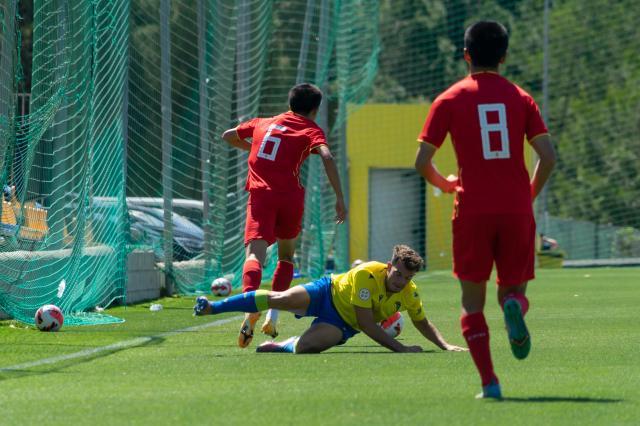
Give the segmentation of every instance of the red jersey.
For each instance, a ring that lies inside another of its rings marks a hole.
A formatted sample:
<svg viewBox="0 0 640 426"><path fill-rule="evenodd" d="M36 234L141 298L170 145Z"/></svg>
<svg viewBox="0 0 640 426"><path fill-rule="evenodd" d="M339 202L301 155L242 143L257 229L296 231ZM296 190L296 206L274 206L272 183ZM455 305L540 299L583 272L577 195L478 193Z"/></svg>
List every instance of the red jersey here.
<svg viewBox="0 0 640 426"><path fill-rule="evenodd" d="M448 133L450 133L458 164L458 174L463 191L456 194L456 204L459 214L498 213L532 213L532 203L529 178L524 159L524 139L531 141L536 137L548 132L535 101L527 92L498 74L489 72L470 75L452 86L435 99L418 140L440 147Z"/></svg>
<svg viewBox="0 0 640 426"><path fill-rule="evenodd" d="M244 139L252 137L252 144L248 161L248 175L245 189L249 191L257 189L267 189L279 192L286 192L304 189L299 180L300 167L312 150L321 145L326 145L326 140L323 130L313 121L290 111L270 118L257 118L241 123L236 129L240 138Z"/></svg>

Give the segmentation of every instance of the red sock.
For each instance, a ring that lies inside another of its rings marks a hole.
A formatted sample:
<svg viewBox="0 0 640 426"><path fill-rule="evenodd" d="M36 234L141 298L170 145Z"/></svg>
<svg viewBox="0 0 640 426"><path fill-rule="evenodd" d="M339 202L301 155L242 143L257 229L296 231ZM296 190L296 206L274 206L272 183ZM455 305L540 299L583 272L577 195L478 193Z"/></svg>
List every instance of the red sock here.
<svg viewBox="0 0 640 426"><path fill-rule="evenodd" d="M255 259L250 259L245 261L243 268L242 281L242 289L243 293L251 291L257 290L260 286L262 275L262 267L259 261Z"/></svg>
<svg viewBox="0 0 640 426"><path fill-rule="evenodd" d="M286 291L290 286L293 276L294 266L292 262L286 261L278 261L277 266L274 273L272 284L272 291Z"/></svg>
<svg viewBox="0 0 640 426"><path fill-rule="evenodd" d="M504 302L510 298L517 300L520 304L523 316L525 316L528 311L529 307L529 303L528 299L525 294L519 293L513 293L508 295L503 299L502 304L502 308L504 308Z"/></svg>
<svg viewBox="0 0 640 426"><path fill-rule="evenodd" d="M468 346L474 362L480 374L483 386L487 385L492 381L499 382L494 372L490 353L489 336L489 330L484 316L482 312L477 312L467 315L463 315L460 320L463 334Z"/></svg>

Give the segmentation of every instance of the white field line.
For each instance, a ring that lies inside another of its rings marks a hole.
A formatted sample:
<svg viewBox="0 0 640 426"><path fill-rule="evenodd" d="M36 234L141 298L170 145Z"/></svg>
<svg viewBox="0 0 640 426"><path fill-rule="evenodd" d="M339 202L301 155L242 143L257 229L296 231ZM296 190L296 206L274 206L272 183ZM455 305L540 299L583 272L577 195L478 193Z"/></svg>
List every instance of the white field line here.
<svg viewBox="0 0 640 426"><path fill-rule="evenodd" d="M0 373L23 370L44 365L56 363L73 359L85 357L107 351L118 350L131 347L139 346L153 340L153 339L167 337L186 332L197 331L235 321L244 318L242 315L229 318L223 319L204 324L167 332L152 336L148 336L122 341L110 345L88 349L73 353L62 355L10 366L0 368Z"/></svg>

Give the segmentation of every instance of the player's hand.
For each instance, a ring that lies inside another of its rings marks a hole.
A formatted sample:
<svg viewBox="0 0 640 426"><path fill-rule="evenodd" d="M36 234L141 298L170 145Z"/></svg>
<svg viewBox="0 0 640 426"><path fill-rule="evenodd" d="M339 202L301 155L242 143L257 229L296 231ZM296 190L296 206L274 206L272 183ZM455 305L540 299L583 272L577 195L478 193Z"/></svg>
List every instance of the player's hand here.
<svg viewBox="0 0 640 426"><path fill-rule="evenodd" d="M460 352L464 352L469 350L466 348L448 344L446 344L444 349L447 351Z"/></svg>
<svg viewBox="0 0 640 426"><path fill-rule="evenodd" d="M343 199L338 199L335 205L336 215L335 219L337 225L343 223L347 216L347 209Z"/></svg>
<svg viewBox="0 0 640 426"><path fill-rule="evenodd" d="M404 353L418 353L423 351L423 349L421 346L417 345L413 345L411 346L404 346L401 352Z"/></svg>
<svg viewBox="0 0 640 426"><path fill-rule="evenodd" d="M450 175L446 177L446 182L441 190L446 193L463 192L463 188L460 185L459 179L458 176L454 175Z"/></svg>

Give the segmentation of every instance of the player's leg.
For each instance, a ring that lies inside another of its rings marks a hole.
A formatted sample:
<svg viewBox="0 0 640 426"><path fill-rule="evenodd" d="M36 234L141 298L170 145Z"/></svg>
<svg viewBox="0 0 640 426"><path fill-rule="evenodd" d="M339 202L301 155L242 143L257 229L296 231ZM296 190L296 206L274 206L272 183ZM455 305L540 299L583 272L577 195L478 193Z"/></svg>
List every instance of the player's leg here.
<svg viewBox="0 0 640 426"><path fill-rule="evenodd" d="M498 287L497 298L500 305L504 310L504 305L507 300L511 299L515 299L520 304L523 316L524 314L525 316L529 309L529 301L526 295L527 284L526 282L521 284L506 286L503 285Z"/></svg>
<svg viewBox="0 0 640 426"><path fill-rule="evenodd" d="M272 198L272 209L276 212L275 217L274 233L277 239L278 247L278 262L273 276L272 287L272 291L284 291L288 289L293 278L294 268L293 258L295 251L297 237L301 230L304 211L304 191L300 190L292 193L281 193L275 194ZM278 314L278 310L269 310L261 329L263 333L269 335L274 338L278 335L277 328Z"/></svg>
<svg viewBox="0 0 640 426"><path fill-rule="evenodd" d="M293 258L295 250L296 238L291 239L277 239L278 249L278 262L273 276L272 287L272 291L286 291L289 287L293 278L294 265ZM266 315L265 321L262 326L261 331L266 334L274 338L278 336L277 327L278 316L279 312L275 309L270 309Z"/></svg>
<svg viewBox="0 0 640 426"><path fill-rule="evenodd" d="M243 267L242 284L242 290L244 294L255 291L259 288L262 277L262 267L266 258L266 253L269 243L262 239L255 239L248 242L246 249L246 259ZM253 312L247 312L242 322L238 336L238 345L243 348L247 347L251 343L254 333L255 326L261 315L258 310Z"/></svg>
<svg viewBox="0 0 640 426"><path fill-rule="evenodd" d="M501 393L498 379L494 371L490 350L490 336L488 326L483 312L486 298L486 283L490 275L493 263L493 234L490 217L472 217L462 218L456 217L453 222L453 242L454 274L460 279L462 294L462 314L460 320L463 335L468 346L472 358L481 377L482 389L481 397L501 398Z"/></svg>
<svg viewBox="0 0 640 426"><path fill-rule="evenodd" d="M529 302L525 294L527 283L511 286L500 286L498 292L498 300L503 310L505 323L512 352L517 359L525 359L529 354L531 347L531 340L529 332L524 319L529 307Z"/></svg>
<svg viewBox="0 0 640 426"><path fill-rule="evenodd" d="M319 353L339 344L343 339L343 331L334 325L323 322L319 322L314 324L302 334L297 343L296 349L296 353Z"/></svg>
<svg viewBox="0 0 640 426"><path fill-rule="evenodd" d="M294 336L287 339L281 342L266 342L257 347L256 352L278 352L302 354L314 354L319 353L333 347L343 341L342 331L334 325L323 322L318 322L312 324L300 337Z"/></svg>
<svg viewBox="0 0 640 426"><path fill-rule="evenodd" d="M316 317L311 326L298 341L294 339L278 343L268 342L259 347L259 352L275 352L318 353L338 344L342 344L359 332L346 323L338 313L333 305L331 289L331 280L328 276L307 284L293 287L282 295L301 287L307 292L309 300L306 312L297 312L297 316L309 316ZM288 349L284 350L285 345Z"/></svg>
<svg viewBox="0 0 640 426"><path fill-rule="evenodd" d="M262 268L266 259L266 253L268 246L275 242L275 236L274 232L276 216L270 207L270 193L265 191L253 191L249 193L245 229L245 238L246 254L242 277L242 290L244 294L259 289L262 278ZM248 346L252 340L255 326L260 316L260 312L248 312L243 320L238 337L238 345L243 348Z"/></svg>
<svg viewBox="0 0 640 426"><path fill-rule="evenodd" d="M496 251L496 267L498 274L498 301L504 312L504 317L512 352L517 359L523 359L528 356L531 346L531 339L524 318L529 308L529 301L526 296L527 282L534 278L535 232L535 222L532 215L505 215L500 222L500 235L505 237L499 239Z"/></svg>
<svg viewBox="0 0 640 426"><path fill-rule="evenodd" d="M501 398L499 382L494 370L490 350L490 335L487 323L483 313L486 297L486 281L480 282L465 281L461 279L462 299L462 313L460 321L461 323L462 333L469 348L470 353L481 378L482 388L482 393L477 397L488 398Z"/></svg>
<svg viewBox="0 0 640 426"><path fill-rule="evenodd" d="M226 313L229 312L243 312L247 313L256 312L261 312L271 308L282 310L286 310L301 316L305 315L308 309L311 300L309 294L304 286L296 286L284 292L275 292L264 290L257 290L235 295L219 301L209 302L204 295L197 298L193 313L197 316Z"/></svg>
<svg viewBox="0 0 640 426"><path fill-rule="evenodd" d="M272 291L284 291L288 289L293 278L294 268L294 264L293 260L296 246L297 238L289 239L277 239L278 249L278 263L275 270L272 285Z"/></svg>
<svg viewBox="0 0 640 426"><path fill-rule="evenodd" d="M293 276L294 267L293 258L295 252L296 242L296 238L291 239L277 239L278 249L278 262L274 274L272 284L272 290L277 292L286 291L290 286ZM262 326L261 331L265 334L269 335L273 338L277 337L278 333L277 331L278 309L268 309L264 323Z"/></svg>
<svg viewBox="0 0 640 426"><path fill-rule="evenodd" d="M243 268L242 281L242 291L245 292L256 290L259 288L262 277L262 267L266 259L266 254L269 243L263 239L253 239L247 243L245 251L245 260Z"/></svg>

